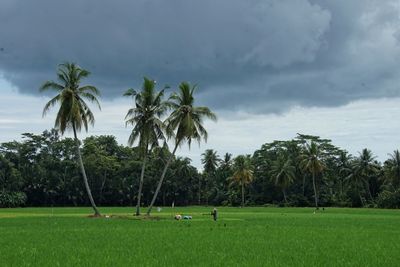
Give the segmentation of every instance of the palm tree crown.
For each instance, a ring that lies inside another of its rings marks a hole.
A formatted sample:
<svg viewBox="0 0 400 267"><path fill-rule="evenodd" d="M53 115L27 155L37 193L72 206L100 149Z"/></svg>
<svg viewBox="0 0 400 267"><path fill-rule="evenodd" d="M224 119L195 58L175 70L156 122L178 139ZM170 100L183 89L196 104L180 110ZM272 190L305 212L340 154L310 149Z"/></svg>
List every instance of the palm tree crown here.
<svg viewBox="0 0 400 267"><path fill-rule="evenodd" d="M58 82L52 81L47 81L41 86L40 91L55 90L58 94L50 100L45 106L43 110L43 116L54 106L59 102L60 106L57 114L55 124L55 128L59 129L63 135L66 130L75 128L79 132L83 126L87 132L89 124L93 125L95 121L94 116L89 107L85 101L86 100L96 104L101 109L97 98L100 94L98 89L92 85L80 86L81 80L89 76L90 72L73 63L64 63L59 65L57 76L58 78Z"/></svg>
<svg viewBox="0 0 400 267"><path fill-rule="evenodd" d="M167 121L169 132L175 131L175 136L176 144L179 145L185 139L190 147L192 139L196 139L199 143L203 137L207 141L208 134L203 125L203 119L208 118L215 121L217 119L215 114L207 107L194 107L194 97L193 95L196 89L196 86L192 86L187 82L182 82L179 86L179 92L171 95L169 105L172 110L172 112Z"/></svg>
<svg viewBox="0 0 400 267"><path fill-rule="evenodd" d="M212 149L207 149L203 154L202 152L203 159L202 157L201 161L204 167L204 172L210 174L214 173L216 170L218 166L218 164L220 160L217 154L217 152Z"/></svg>
<svg viewBox="0 0 400 267"><path fill-rule="evenodd" d="M393 187L399 185L400 181L400 154L399 150L395 150L391 155L390 153L390 159L388 159L385 163L386 175L385 175L388 181L392 183Z"/></svg>
<svg viewBox="0 0 400 267"><path fill-rule="evenodd" d="M144 77L144 80L141 92L137 92L133 89L128 89L123 96L130 96L134 98L134 107L129 110L125 118L126 124L134 126L131 133L128 141L129 145L133 145L135 141L139 140L139 147L143 150L147 150L149 145L151 147L158 146L158 142L165 139L164 133L165 125L161 119L167 110L167 103L163 99L165 88L158 92L155 89L155 81Z"/></svg>

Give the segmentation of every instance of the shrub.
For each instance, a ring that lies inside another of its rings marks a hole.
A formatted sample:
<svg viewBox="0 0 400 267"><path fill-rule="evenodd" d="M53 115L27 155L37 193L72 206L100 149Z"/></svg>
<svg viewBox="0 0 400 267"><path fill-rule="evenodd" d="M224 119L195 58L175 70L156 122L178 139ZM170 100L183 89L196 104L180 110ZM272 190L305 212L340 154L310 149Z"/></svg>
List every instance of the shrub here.
<svg viewBox="0 0 400 267"><path fill-rule="evenodd" d="M0 208L4 208L19 207L24 206L26 202L27 198L25 193L21 192L13 192L1 191L0 194Z"/></svg>
<svg viewBox="0 0 400 267"><path fill-rule="evenodd" d="M378 195L377 202L378 207L383 208L399 208L400 206L400 190L396 190L393 192L385 190L386 191L383 191Z"/></svg>

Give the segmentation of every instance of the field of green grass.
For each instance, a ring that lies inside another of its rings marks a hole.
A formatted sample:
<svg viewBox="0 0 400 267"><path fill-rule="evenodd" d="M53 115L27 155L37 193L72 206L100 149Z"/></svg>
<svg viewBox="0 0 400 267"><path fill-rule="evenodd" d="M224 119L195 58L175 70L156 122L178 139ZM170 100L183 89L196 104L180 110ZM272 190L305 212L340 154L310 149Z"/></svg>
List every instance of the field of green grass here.
<svg viewBox="0 0 400 267"><path fill-rule="evenodd" d="M364 266L400 266L400 210L394 210L329 208L314 215L312 208L219 208L219 220L215 223L210 216L201 214L211 211L211 208L197 207L186 207L182 208L163 208L161 212L153 212L158 219L136 219L132 216L133 208L101 208L102 213L110 218L89 218L91 208L38 208L0 209L0 266L177 266ZM176 221L172 219L174 213L193 215L192 221Z"/></svg>

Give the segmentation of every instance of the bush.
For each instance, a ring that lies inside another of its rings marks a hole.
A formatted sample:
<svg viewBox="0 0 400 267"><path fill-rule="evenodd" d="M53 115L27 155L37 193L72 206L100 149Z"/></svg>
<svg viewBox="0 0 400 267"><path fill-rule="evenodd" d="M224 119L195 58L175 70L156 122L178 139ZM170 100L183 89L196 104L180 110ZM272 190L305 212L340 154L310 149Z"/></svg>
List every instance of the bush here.
<svg viewBox="0 0 400 267"><path fill-rule="evenodd" d="M3 191L1 192L0 193L0 208L4 208L19 207L24 206L26 202L27 198L26 194L22 192L11 192Z"/></svg>
<svg viewBox="0 0 400 267"><path fill-rule="evenodd" d="M400 206L400 190L397 190L393 192L385 190L386 191L382 191L378 196L377 201L377 206L381 208L399 208Z"/></svg>

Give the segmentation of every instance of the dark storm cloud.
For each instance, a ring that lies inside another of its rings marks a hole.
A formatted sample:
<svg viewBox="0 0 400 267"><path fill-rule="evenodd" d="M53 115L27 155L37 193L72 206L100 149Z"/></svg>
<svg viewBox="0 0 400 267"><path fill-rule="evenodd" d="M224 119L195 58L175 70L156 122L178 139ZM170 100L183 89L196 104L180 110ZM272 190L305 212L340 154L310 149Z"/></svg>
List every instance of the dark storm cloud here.
<svg viewBox="0 0 400 267"><path fill-rule="evenodd" d="M44 80L52 78L57 64L66 60L76 62L93 72L90 82L99 86L106 97L118 97L125 88L139 85L142 75L148 75L163 83L174 85L183 79L199 83L202 100L215 107L227 109L246 109L250 111L279 112L294 105L315 106L330 106L343 104L355 99L398 96L400 47L399 43L400 33L399 6L397 1L299 0L218 0L190 1L186 0L86 1L65 1L43 0L32 1L12 0L0 0L0 70L6 78L16 85L22 93L36 93L39 86Z"/></svg>

